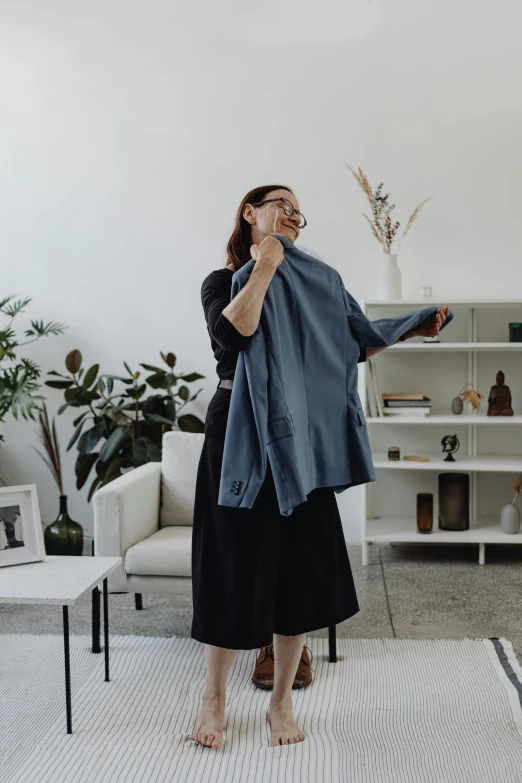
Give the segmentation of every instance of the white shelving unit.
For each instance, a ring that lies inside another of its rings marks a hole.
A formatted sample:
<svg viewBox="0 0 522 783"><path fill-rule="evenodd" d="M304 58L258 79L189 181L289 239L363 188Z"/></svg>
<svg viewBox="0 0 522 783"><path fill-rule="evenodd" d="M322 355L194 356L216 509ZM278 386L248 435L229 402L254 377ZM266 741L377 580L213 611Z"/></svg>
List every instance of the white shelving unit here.
<svg viewBox="0 0 522 783"><path fill-rule="evenodd" d="M427 416L372 417L369 411L366 388L368 367L365 362L359 365L359 393L364 405L377 481L365 485L363 495L362 563L368 565L368 546L372 543L470 543L479 546L479 564L485 564L485 547L487 543L510 545L522 544L522 533L505 535L500 526L500 508L513 500L510 484L522 470L522 428L522 381L522 343L506 342L509 321L522 321L522 299L454 299L439 300L368 300L361 303L364 313L372 319L405 313L431 305L450 306L455 318L440 334L440 343L424 343L422 338L414 338L390 347L374 355L380 392L418 391L432 398L432 413ZM438 473L464 471L470 474L470 529L465 531L443 531L438 526ZM500 368L506 373L505 383L511 388L514 415L507 417L487 416L488 395ZM417 532L416 509L416 492L432 492L434 499L433 530L428 533ZM479 411L474 413L469 403L461 415L451 413L451 401L467 382L484 395ZM455 462L447 461L440 445L442 436L455 433L459 436L460 448L454 455ZM392 445L400 446L401 460L388 460L387 448ZM405 460L403 455L429 456L429 462ZM481 449L480 439L490 441Z"/></svg>

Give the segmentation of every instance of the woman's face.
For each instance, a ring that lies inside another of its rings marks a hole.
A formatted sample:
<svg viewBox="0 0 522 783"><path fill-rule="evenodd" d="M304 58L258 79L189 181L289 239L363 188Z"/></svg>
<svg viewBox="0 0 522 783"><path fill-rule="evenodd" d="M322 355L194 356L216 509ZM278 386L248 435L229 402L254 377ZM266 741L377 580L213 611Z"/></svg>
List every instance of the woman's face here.
<svg viewBox="0 0 522 783"><path fill-rule="evenodd" d="M252 244L258 244L266 237L273 233L281 234L287 237L291 242L295 242L300 233L299 225L300 216L295 213L288 217L283 208L283 202L276 199L283 197L292 203L295 209L299 211L299 203L293 194L284 189L277 189L266 194L262 200L271 199L273 203L266 203L257 208L250 204L244 205L243 216L251 225Z"/></svg>

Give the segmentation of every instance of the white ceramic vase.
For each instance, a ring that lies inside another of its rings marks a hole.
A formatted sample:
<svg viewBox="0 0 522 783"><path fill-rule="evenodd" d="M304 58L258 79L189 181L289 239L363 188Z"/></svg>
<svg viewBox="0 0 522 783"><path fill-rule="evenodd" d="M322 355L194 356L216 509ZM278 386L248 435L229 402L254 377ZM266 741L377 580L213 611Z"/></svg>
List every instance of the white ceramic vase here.
<svg viewBox="0 0 522 783"><path fill-rule="evenodd" d="M500 518L502 532L509 534L516 534L520 532L521 518L519 509L515 504L509 503L502 507Z"/></svg>
<svg viewBox="0 0 522 783"><path fill-rule="evenodd" d="M393 253L390 254L383 254L381 264L379 279L379 299L391 300L402 299L402 276L400 268L398 267L397 254Z"/></svg>

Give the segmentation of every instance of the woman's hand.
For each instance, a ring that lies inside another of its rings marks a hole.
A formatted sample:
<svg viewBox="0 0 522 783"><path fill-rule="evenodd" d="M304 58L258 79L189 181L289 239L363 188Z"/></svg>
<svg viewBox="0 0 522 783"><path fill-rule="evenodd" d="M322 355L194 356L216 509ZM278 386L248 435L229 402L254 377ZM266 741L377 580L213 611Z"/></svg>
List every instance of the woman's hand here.
<svg viewBox="0 0 522 783"><path fill-rule="evenodd" d="M449 314L449 306L439 307L435 313L423 321L416 327L408 332L408 337L419 336L433 337L439 334L441 324L445 321Z"/></svg>
<svg viewBox="0 0 522 783"><path fill-rule="evenodd" d="M276 268L281 264L284 259L284 248L281 242L276 237L269 235L258 244L253 244L250 249L252 258L257 262L269 265Z"/></svg>

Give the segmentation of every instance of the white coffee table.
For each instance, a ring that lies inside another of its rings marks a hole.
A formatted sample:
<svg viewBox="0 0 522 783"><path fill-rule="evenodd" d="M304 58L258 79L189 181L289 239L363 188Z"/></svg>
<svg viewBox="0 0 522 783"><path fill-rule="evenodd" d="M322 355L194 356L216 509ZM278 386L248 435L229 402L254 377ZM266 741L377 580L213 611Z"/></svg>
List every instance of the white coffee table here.
<svg viewBox="0 0 522 783"><path fill-rule="evenodd" d="M47 555L43 561L0 567L0 603L19 604L61 604L63 609L63 622L65 666L67 733L72 734L71 682L70 669L69 627L68 606L75 604L80 597L103 581L104 612L105 666L105 681L109 683L109 652L107 575L118 567L122 561L122 557L105 557L59 556Z"/></svg>

